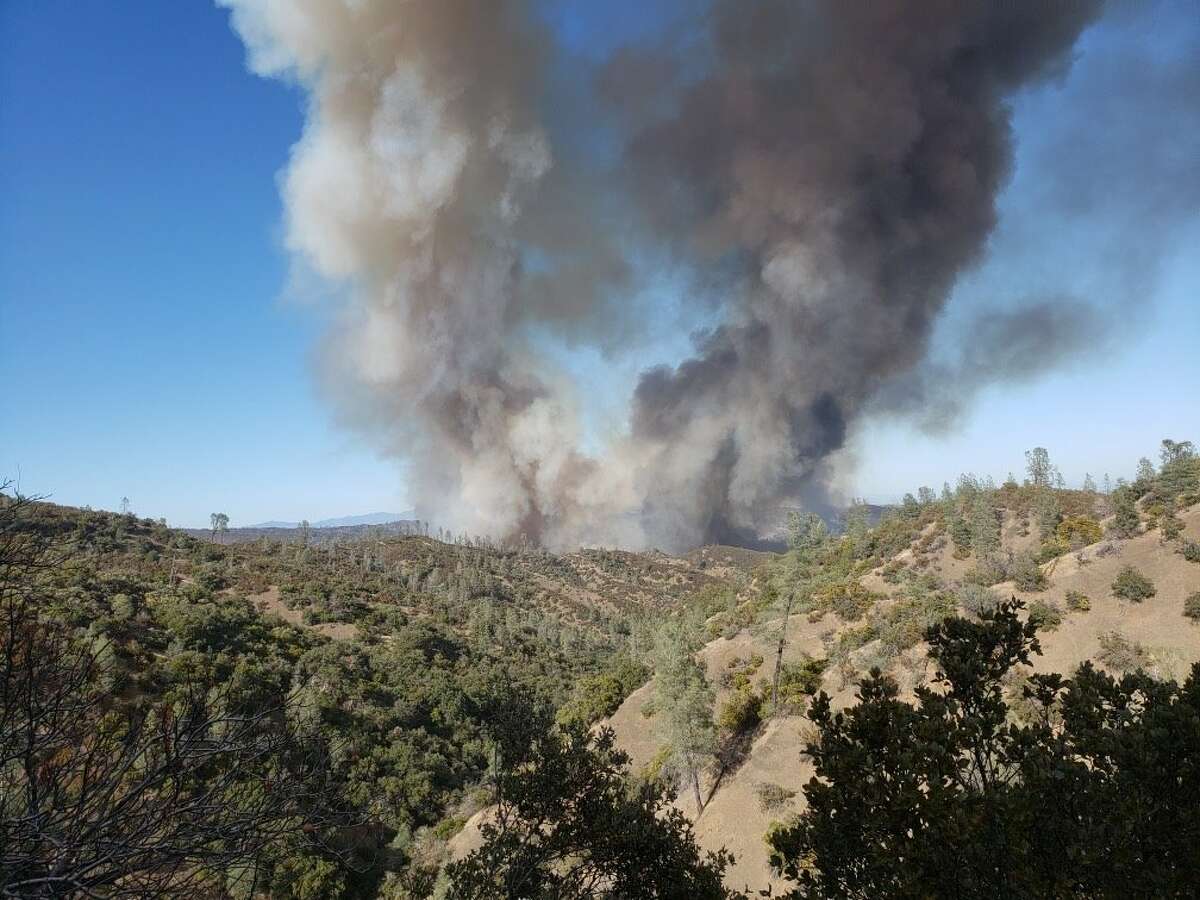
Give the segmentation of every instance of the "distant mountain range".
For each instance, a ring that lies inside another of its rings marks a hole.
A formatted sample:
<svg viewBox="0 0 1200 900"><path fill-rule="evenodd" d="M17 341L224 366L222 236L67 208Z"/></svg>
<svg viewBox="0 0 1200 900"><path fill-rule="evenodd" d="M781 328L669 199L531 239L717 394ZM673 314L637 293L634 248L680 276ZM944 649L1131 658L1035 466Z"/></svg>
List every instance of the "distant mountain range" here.
<svg viewBox="0 0 1200 900"><path fill-rule="evenodd" d="M332 528L365 525L379 525L402 521L413 521L417 517L414 509L399 513L378 512L318 520L309 523L311 528ZM274 520L241 527L259 529L275 528L286 529L293 529L298 528L300 523L295 521L281 521Z"/></svg>
<svg viewBox="0 0 1200 900"><path fill-rule="evenodd" d="M348 541L419 533L429 525L415 521L414 512L396 513L381 512L362 515L320 520L309 523L308 530L300 530L299 523L276 520L250 526L233 527L223 532L214 533L209 529L183 529L190 535L205 540L214 540L218 543L237 544L260 540L280 541L289 543L300 542L312 544L334 544Z"/></svg>

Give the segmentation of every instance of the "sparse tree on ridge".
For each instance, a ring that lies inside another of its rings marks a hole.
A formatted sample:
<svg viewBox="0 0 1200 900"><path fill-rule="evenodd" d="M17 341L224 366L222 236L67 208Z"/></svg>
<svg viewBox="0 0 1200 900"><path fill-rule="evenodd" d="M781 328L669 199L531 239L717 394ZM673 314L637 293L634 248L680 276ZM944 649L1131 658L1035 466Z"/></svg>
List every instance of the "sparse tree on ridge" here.
<svg viewBox="0 0 1200 900"><path fill-rule="evenodd" d="M1153 480L1156 474L1156 471L1151 461L1146 456L1139 459L1135 476L1135 483L1144 486L1148 486Z"/></svg>
<svg viewBox="0 0 1200 900"><path fill-rule="evenodd" d="M1195 447L1192 441L1177 442L1170 439L1164 438L1161 443L1160 457L1163 468L1182 460L1193 458L1196 454Z"/></svg>
<svg viewBox="0 0 1200 900"><path fill-rule="evenodd" d="M228 530L229 518L227 514L218 512L210 513L210 525L212 540L215 540L217 534L226 532Z"/></svg>
<svg viewBox="0 0 1200 900"><path fill-rule="evenodd" d="M1043 447L1036 447L1025 452L1028 483L1035 488L1048 488L1052 486L1054 481L1054 470L1047 450Z"/></svg>

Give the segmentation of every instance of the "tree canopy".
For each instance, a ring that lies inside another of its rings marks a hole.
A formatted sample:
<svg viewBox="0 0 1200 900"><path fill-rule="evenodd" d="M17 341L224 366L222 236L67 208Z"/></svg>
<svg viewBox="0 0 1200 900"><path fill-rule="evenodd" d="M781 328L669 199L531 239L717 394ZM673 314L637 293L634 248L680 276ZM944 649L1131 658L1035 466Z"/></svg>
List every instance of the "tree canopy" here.
<svg viewBox="0 0 1200 900"><path fill-rule="evenodd" d="M1014 600L982 613L978 622L954 618L930 628L926 636L938 669L931 686L917 688L915 704L900 700L896 683L876 670L862 683L856 706L836 713L824 693L815 700L810 714L819 735L807 748L817 772L805 789L807 808L795 821L769 835L774 863L798 885L786 896L796 898L1191 897L1200 881L1200 826L1194 813L1200 803L1200 664L1182 685L1136 672L1117 679L1085 663L1070 680L1057 675L1031 675L1020 692L1029 721L1018 721L1004 685L1040 650L1034 625L1018 616L1021 605Z"/></svg>

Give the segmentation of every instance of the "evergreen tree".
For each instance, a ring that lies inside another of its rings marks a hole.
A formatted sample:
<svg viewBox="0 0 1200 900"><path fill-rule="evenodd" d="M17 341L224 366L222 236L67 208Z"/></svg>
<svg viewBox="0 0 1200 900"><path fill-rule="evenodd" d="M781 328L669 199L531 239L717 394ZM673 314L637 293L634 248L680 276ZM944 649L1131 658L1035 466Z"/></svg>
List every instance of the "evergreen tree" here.
<svg viewBox="0 0 1200 900"><path fill-rule="evenodd" d="M494 805L481 830L482 846L446 867L448 900L551 898L558 900L692 900L731 900L739 896L722 885L723 871L733 859L725 852L703 853L696 844L690 822L671 804L673 793L658 782L628 783L628 756L616 748L612 730L606 727L593 733L579 720L556 726L549 707L524 694L503 690L482 702L480 715L488 725L493 748L493 765L489 780Z"/></svg>
<svg viewBox="0 0 1200 900"><path fill-rule="evenodd" d="M1112 493L1112 503L1114 519L1112 529L1118 536L1127 538L1132 537L1139 533L1140 518L1136 505L1136 493L1132 486L1122 486Z"/></svg>
<svg viewBox="0 0 1200 900"><path fill-rule="evenodd" d="M981 491L975 496L970 511L969 526L971 550L980 562L989 558L1000 549L1000 531L997 513L991 497L988 493Z"/></svg>
<svg viewBox="0 0 1200 900"><path fill-rule="evenodd" d="M1048 452L1045 447L1036 447L1025 452L1028 483L1035 488L1047 488L1053 486L1054 472Z"/></svg>
<svg viewBox="0 0 1200 900"><path fill-rule="evenodd" d="M716 730L712 719L713 693L707 681L705 668L694 656L700 644L698 630L689 622L676 620L660 629L655 644L655 670L656 706L666 726L666 741L669 753L668 768L678 782L691 786L698 813L703 810L704 803L700 788L700 775L716 750Z"/></svg>
<svg viewBox="0 0 1200 900"><path fill-rule="evenodd" d="M1194 458L1196 454L1195 447L1192 441L1177 442L1170 439L1163 439L1161 443L1160 457L1163 468L1181 461Z"/></svg>
<svg viewBox="0 0 1200 900"><path fill-rule="evenodd" d="M1148 458L1144 457L1139 459L1137 469L1135 475L1135 483L1142 492L1148 490L1153 481L1156 474L1154 466Z"/></svg>
<svg viewBox="0 0 1200 900"><path fill-rule="evenodd" d="M1054 539L1057 526L1061 518L1061 508L1055 493L1049 489L1043 489L1038 491L1034 506L1039 536L1043 543Z"/></svg>

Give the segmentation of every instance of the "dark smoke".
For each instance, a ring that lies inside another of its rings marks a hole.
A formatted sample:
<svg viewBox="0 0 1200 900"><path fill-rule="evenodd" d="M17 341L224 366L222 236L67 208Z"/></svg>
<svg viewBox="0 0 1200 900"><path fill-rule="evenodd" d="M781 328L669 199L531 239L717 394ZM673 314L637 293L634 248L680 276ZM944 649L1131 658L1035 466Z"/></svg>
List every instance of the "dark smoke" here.
<svg viewBox="0 0 1200 900"><path fill-rule="evenodd" d="M729 323L697 344L697 355L674 369L648 371L634 394L634 439L661 449L663 474L650 490L705 500L690 518L705 529L689 539L713 539L736 526L754 523L787 490L801 488L846 438L846 428L880 391L924 360L934 323L959 272L979 258L996 220L995 198L1008 177L1014 153L1006 97L1027 83L1063 70L1076 37L1097 12L1098 4L886 3L810 4L727 0L713 6L711 70L666 102L670 114L642 123L630 141L629 159L650 225L698 269L735 260L740 282L729 298ZM718 452L681 467L677 448L703 446L717 423ZM652 95L655 82L631 83L628 60L623 60L619 97ZM667 474L682 470L688 475L683 486Z"/></svg>
<svg viewBox="0 0 1200 900"><path fill-rule="evenodd" d="M715 0L653 46L622 48L595 74L588 113L555 109L556 85L571 63L539 21L540 4L501 0L358 0L227 0L258 72L299 78L313 96L307 125L285 178L290 246L302 264L346 287L345 316L324 353L331 391L345 419L406 460L421 514L471 531L532 537L556 546L581 542L682 547L713 539L751 543L785 504L827 509L831 459L857 421L885 403L921 416L927 405L953 409L955 396L935 396L929 339L957 279L984 256L1013 160L1010 100L1018 90L1066 72L1077 37L1099 12L1099 2L1024 4L957 0L803 3L792 0ZM691 359L646 370L634 390L628 429L597 454L584 452L579 410L594 387L576 385L542 353L542 336L619 352L651 318L628 299L656 265L681 273L692 304L717 322L697 337ZM985 318L990 344L1042 362L1061 355L1054 340L1026 348L1030 322ZM958 360L964 386L1009 375L1012 353ZM1052 327L1074 307L1049 300L1039 314Z"/></svg>

